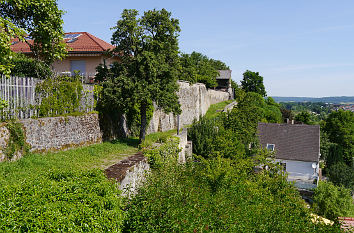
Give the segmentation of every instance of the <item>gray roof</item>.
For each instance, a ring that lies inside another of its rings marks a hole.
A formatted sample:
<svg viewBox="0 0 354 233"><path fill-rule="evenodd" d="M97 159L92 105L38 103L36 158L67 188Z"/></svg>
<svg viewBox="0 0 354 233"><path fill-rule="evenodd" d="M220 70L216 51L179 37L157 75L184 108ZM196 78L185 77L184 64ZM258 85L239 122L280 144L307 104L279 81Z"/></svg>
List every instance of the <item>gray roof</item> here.
<svg viewBox="0 0 354 233"><path fill-rule="evenodd" d="M261 123L260 123L258 125L258 130L260 143L262 147L266 148L267 144L274 144L275 146L276 158L279 159L290 160L303 161L314 162L318 162L320 153L320 125L290 124Z"/></svg>
<svg viewBox="0 0 354 233"><path fill-rule="evenodd" d="M231 79L231 70L218 70L219 74L218 78L217 76L216 79Z"/></svg>

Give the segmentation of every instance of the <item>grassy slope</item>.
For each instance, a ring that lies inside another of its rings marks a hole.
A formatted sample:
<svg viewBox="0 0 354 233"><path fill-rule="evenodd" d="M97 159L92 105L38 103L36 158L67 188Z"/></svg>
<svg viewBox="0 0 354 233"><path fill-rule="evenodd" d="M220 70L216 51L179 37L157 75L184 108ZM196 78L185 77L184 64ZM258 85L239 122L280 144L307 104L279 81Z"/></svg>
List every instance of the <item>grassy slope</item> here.
<svg viewBox="0 0 354 233"><path fill-rule="evenodd" d="M211 118L215 118L226 106L234 101L235 100L226 100L228 101L224 101L216 104L211 105L208 110L205 116L205 117L209 119Z"/></svg>
<svg viewBox="0 0 354 233"><path fill-rule="evenodd" d="M30 177L39 176L45 174L52 169L62 169L85 170L96 168L104 168L115 163L123 158L136 152L137 148L133 146L134 142L117 142L113 143L105 142L105 143L63 151L55 153L39 154L30 154L19 160L14 162L6 162L0 163L0 181L9 183L27 179Z"/></svg>

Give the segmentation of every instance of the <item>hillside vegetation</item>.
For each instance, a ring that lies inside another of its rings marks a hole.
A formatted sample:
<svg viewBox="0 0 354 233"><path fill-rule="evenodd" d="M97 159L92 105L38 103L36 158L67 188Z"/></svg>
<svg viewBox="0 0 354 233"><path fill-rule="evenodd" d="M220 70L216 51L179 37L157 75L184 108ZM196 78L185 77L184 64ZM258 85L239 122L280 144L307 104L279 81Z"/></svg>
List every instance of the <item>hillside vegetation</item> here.
<svg viewBox="0 0 354 233"><path fill-rule="evenodd" d="M106 179L101 168L108 166L136 152L136 148L122 142L106 143L55 153L41 154L31 154L15 162L8 162L0 163L0 232L53 232L59 230L65 232L79 232L83 231L92 232L120 232L124 215L122 209L123 205L117 185Z"/></svg>

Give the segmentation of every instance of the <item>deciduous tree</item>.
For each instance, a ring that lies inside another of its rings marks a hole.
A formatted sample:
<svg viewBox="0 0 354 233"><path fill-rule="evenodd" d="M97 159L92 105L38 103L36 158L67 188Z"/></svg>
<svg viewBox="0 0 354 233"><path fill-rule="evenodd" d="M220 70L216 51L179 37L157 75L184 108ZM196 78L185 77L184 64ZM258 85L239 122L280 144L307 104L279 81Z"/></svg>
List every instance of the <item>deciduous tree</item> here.
<svg viewBox="0 0 354 233"><path fill-rule="evenodd" d="M345 161L349 166L353 166L354 144L353 145L354 139L354 112L349 111L338 110L340 111L330 113L325 122L324 129L328 136L330 142L338 144L343 150L343 157Z"/></svg>
<svg viewBox="0 0 354 233"><path fill-rule="evenodd" d="M57 5L56 0L33 0L29 1L15 0L0 0L0 17L7 20L11 23L11 28L16 28L21 29L27 33L27 40L25 40L30 47L34 57L45 62L46 64L50 64L55 60L63 58L67 52L65 44L63 41L63 36L64 32L62 27L63 23L62 17L63 11L59 10ZM18 33L14 33L11 36L19 37ZM33 39L33 43L28 41Z"/></svg>
<svg viewBox="0 0 354 233"><path fill-rule="evenodd" d="M259 94L264 97L267 95L266 92L263 82L263 78L264 77L260 76L258 72L254 72L247 70L243 74L243 80L241 81L242 89L247 92L255 92Z"/></svg>
<svg viewBox="0 0 354 233"><path fill-rule="evenodd" d="M311 124L311 115L310 113L306 111L303 111L301 112L295 116L295 120L301 122L305 124Z"/></svg>
<svg viewBox="0 0 354 233"><path fill-rule="evenodd" d="M218 70L224 70L229 68L225 63L219 60L210 59L207 56L197 52L193 52L190 54L182 54L181 59L181 63L182 67L180 76L179 78L183 80L188 81L192 83L198 82L203 83L209 88L213 88L217 85L216 78L219 75Z"/></svg>
<svg viewBox="0 0 354 233"><path fill-rule="evenodd" d="M146 11L139 19L137 10L124 10L114 29L115 30L112 37L112 42L116 47L115 51L122 62L115 63L111 69L111 77L103 85L103 104L110 108L125 112L134 105L138 105L140 110L140 143L145 137L147 122L147 111L151 106L153 102L166 112L180 113L180 107L177 94L178 88L177 80L178 76L179 60L179 55L178 38L180 30L178 19L171 18L171 13L164 9L160 10L154 10Z"/></svg>

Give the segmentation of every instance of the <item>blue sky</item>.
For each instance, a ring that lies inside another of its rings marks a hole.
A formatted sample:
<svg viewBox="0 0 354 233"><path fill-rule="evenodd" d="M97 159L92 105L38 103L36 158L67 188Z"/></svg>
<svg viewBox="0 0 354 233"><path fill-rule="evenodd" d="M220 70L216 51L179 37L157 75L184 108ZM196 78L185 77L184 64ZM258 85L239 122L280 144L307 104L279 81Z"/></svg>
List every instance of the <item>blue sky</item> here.
<svg viewBox="0 0 354 233"><path fill-rule="evenodd" d="M110 28L114 26L119 18L123 9L137 9L141 14L147 10L164 8L171 12L173 17L179 19L182 31L179 38L180 50L185 53L200 52L212 58L224 61L232 70L232 78L239 83L245 70L258 71L264 78L264 83L269 96L309 96L313 97L330 96L354 96L354 1L336 0L298 0L294 1L286 0L221 0L217 1L203 0L150 0L100 0L58 0L59 8L66 11L64 18L64 31L87 31L110 43L112 32Z"/></svg>

